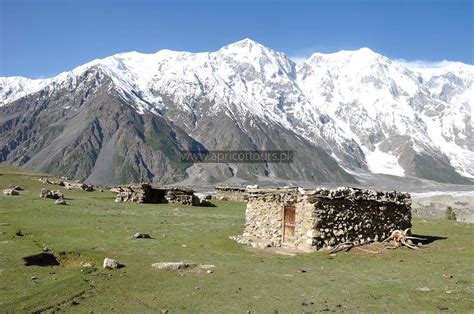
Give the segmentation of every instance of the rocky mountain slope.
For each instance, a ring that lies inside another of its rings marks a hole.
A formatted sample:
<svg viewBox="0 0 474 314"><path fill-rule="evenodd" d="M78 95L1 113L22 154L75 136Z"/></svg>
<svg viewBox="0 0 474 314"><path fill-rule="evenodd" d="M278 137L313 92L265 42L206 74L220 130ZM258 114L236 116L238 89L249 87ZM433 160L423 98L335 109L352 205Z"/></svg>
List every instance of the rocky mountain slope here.
<svg viewBox="0 0 474 314"><path fill-rule="evenodd" d="M236 178L251 181L272 179L314 182L356 183L354 176L360 173L383 173L398 176L408 176L453 183L468 183L474 176L474 143L472 131L472 102L474 98L474 66L454 62L440 68L414 70L365 48L355 51L343 51L332 54L314 54L304 62L295 63L286 56L246 38L212 53L192 53L163 50L153 54L125 53L94 61L49 79L35 80L18 77L0 77L0 161L87 180L94 183L110 184L140 179L163 183L170 183L186 179L191 182L218 182ZM267 150L290 149L295 150L295 161L291 164L183 164L180 160L180 150Z"/></svg>

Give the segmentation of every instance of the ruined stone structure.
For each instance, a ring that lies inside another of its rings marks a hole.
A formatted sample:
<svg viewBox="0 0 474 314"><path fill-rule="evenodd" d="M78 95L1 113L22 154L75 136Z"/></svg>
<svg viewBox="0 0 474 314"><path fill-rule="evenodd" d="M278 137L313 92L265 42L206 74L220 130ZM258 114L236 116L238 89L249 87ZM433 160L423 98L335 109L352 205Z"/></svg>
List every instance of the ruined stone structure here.
<svg viewBox="0 0 474 314"><path fill-rule="evenodd" d="M221 200L225 200L238 201L242 202L247 200L246 189L245 187L234 185L219 185L214 187L217 193L216 198L216 199Z"/></svg>
<svg viewBox="0 0 474 314"><path fill-rule="evenodd" d="M88 185L79 181L74 182L70 182L61 180L56 180L52 181L47 178L39 178L39 181L45 184L55 185L62 186L69 190L74 189L79 189L90 192L95 190L94 189L92 185Z"/></svg>
<svg viewBox="0 0 474 314"><path fill-rule="evenodd" d="M189 205L200 205L200 199L194 195L194 191L190 188L173 186L165 187L152 187L150 184L142 183L140 184L121 185L111 189L111 190L117 193L115 202L126 202L149 203L175 203Z"/></svg>
<svg viewBox="0 0 474 314"><path fill-rule="evenodd" d="M251 245L255 247L287 246L304 251L312 251L346 242L352 242L357 245L375 241L381 241L390 235L392 231L398 229L403 230L411 227L411 198L409 194L396 192L381 192L369 190L352 188L340 188L332 190L320 188L312 190L304 190L300 188L286 188L284 189L247 189L249 199L247 204L245 229L243 235L234 237L239 243Z"/></svg>

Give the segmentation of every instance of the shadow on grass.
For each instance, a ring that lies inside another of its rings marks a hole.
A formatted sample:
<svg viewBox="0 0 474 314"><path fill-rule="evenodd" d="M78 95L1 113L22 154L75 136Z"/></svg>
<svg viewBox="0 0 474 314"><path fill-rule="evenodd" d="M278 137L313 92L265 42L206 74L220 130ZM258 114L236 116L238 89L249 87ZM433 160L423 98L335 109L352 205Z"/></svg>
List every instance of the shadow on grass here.
<svg viewBox="0 0 474 314"><path fill-rule="evenodd" d="M416 239L412 241L416 243L421 243L424 245L430 244L434 242L440 240L444 240L449 238L445 237L437 236L424 235L416 234L412 234L411 236L422 239L424 240L420 240Z"/></svg>

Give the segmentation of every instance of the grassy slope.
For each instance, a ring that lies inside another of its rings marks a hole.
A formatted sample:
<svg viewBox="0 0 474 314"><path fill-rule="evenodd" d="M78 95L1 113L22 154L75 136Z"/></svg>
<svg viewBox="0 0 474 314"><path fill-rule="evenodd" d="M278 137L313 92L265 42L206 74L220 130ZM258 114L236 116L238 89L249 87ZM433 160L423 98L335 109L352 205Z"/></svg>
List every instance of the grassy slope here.
<svg viewBox="0 0 474 314"><path fill-rule="evenodd" d="M69 206L55 206L52 200L39 199L38 194L43 186L33 174L23 170L19 175L14 169L0 166L0 188L6 188L10 184L17 184L27 189L18 196L0 196L0 311L30 311L52 307L75 312L107 312L111 311L132 312L156 312L165 307L172 312L269 312L276 310L283 312L319 311L323 310L376 312L435 311L439 304L445 304L452 310L462 312L473 311L474 254L473 225L444 221L414 221L414 233L447 237L429 244L421 251L401 249L381 255L351 254L344 253L332 258L320 253L302 254L295 257L265 254L252 251L233 242L227 237L240 233L244 223L244 203L217 202L218 207L212 208L166 205L115 204L113 193L104 192L65 191ZM58 267L25 267L22 263L23 256L41 252L43 245L58 251L74 252L77 256ZM180 260L211 263L216 265L215 273L175 273L153 269L150 265L155 262ZM104 257L113 257L127 266L119 270L97 270L89 273L81 270L80 261L89 261L99 267ZM139 241L128 238L137 231L151 233L156 239ZM180 217L174 214L174 207L179 207L183 213ZM431 288L431 292L417 291L422 287ZM21 229L25 236L15 236L15 232Z"/></svg>

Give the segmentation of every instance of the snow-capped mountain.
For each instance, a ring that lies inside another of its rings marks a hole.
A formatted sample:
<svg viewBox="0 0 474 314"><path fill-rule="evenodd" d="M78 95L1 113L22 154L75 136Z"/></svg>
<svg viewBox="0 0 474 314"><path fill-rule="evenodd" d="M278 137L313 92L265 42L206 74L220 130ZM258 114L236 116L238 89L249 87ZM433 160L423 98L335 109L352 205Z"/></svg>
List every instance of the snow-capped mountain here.
<svg viewBox="0 0 474 314"><path fill-rule="evenodd" d="M198 181L221 181L234 177L252 181L272 179L325 182L354 182L353 174L369 172L418 177L442 182L467 183L474 175L474 143L472 131L474 88L474 66L460 63L449 63L442 67L414 69L401 62L389 59L366 48L329 54L316 53L303 62L295 63L283 53L277 52L251 40L245 39L209 53L193 53L162 50L154 54L124 53L93 61L52 78L41 80L13 77L0 77L0 161L24 165L52 172L59 172L96 182L109 183L145 178L161 182L171 182L190 177ZM244 149L255 150L294 149L297 155L293 164L180 165L177 161L179 150L190 147L197 149Z"/></svg>

